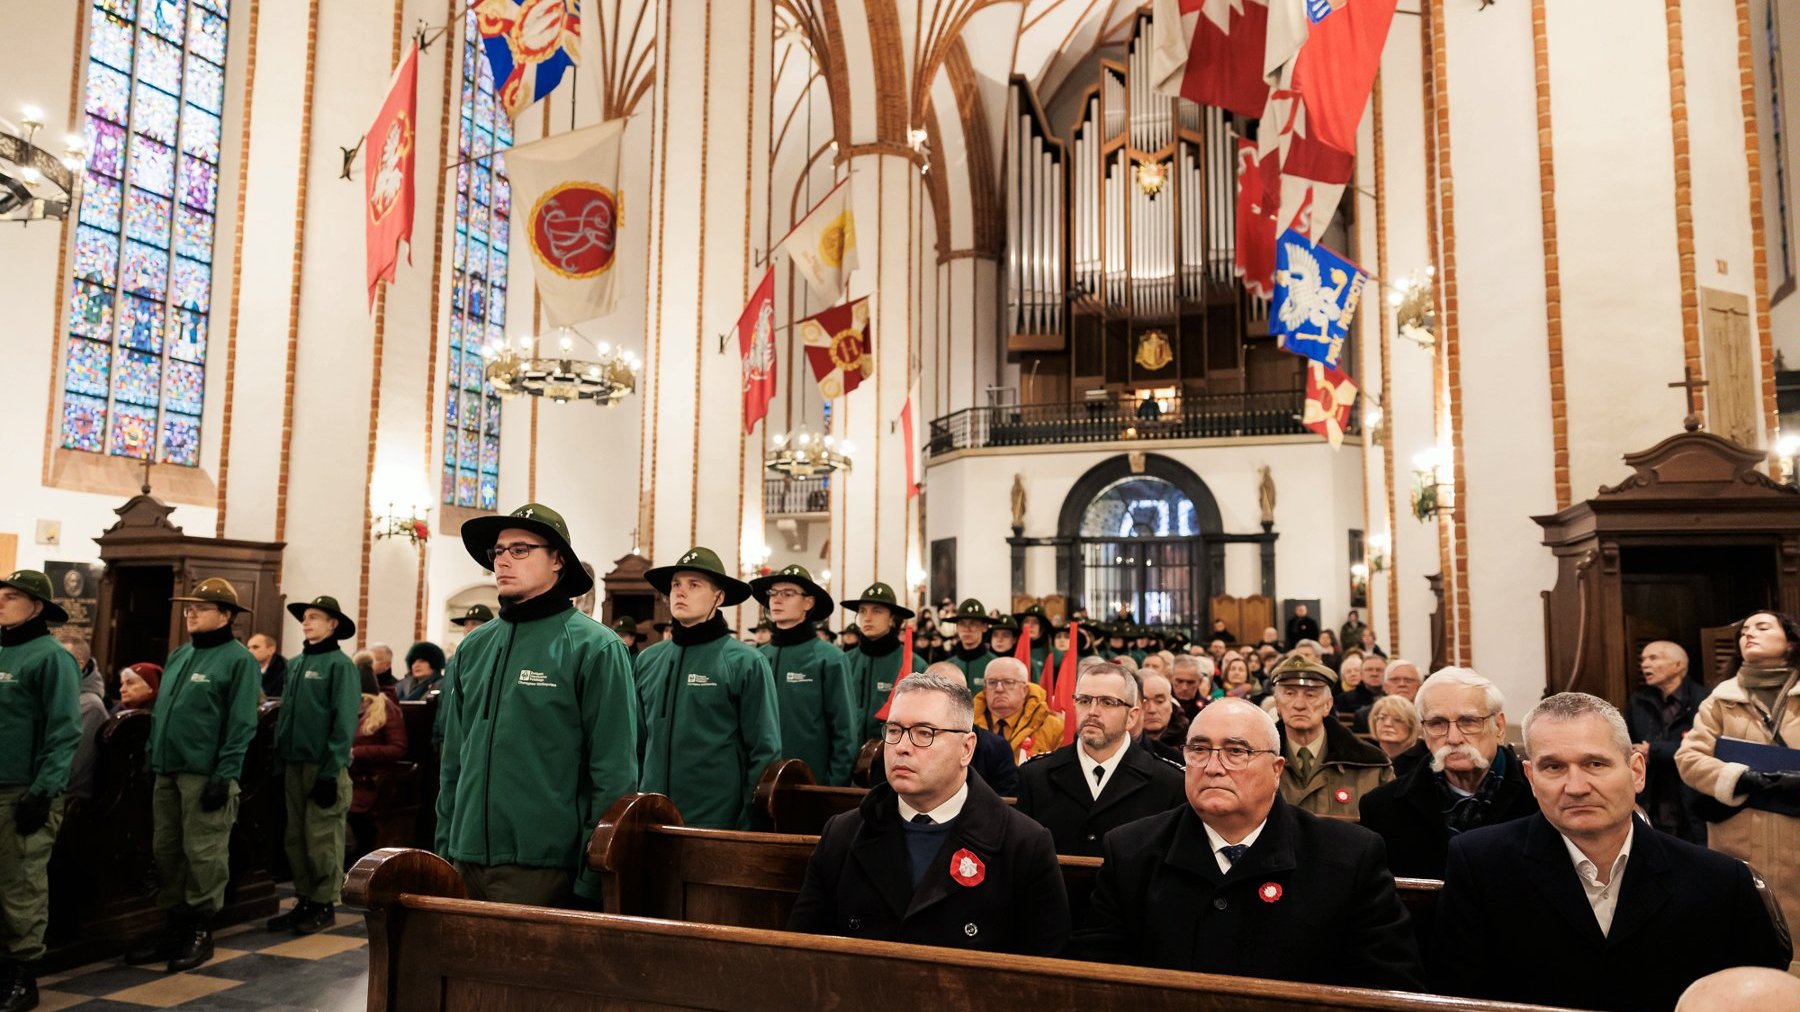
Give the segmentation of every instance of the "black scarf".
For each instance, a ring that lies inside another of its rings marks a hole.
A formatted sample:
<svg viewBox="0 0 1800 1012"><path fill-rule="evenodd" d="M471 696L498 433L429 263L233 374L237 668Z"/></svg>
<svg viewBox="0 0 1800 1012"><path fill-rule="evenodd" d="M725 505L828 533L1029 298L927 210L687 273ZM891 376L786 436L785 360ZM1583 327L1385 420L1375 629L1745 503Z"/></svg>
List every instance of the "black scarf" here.
<svg viewBox="0 0 1800 1012"><path fill-rule="evenodd" d="M715 612L711 618L691 626L675 622L671 627L674 642L680 647L688 647L706 644L730 634L730 627L721 613Z"/></svg>
<svg viewBox="0 0 1800 1012"><path fill-rule="evenodd" d="M1493 761L1472 795L1465 797L1450 787L1446 771L1434 773L1445 805L1444 812L1445 823L1452 836L1485 825L1490 816L1494 797L1505 778L1507 750L1502 747L1496 749Z"/></svg>
<svg viewBox="0 0 1800 1012"><path fill-rule="evenodd" d="M522 623L550 617L572 609L571 599L556 592L554 587L544 593L527 599L511 599L502 597L499 618L512 623Z"/></svg>
<svg viewBox="0 0 1800 1012"><path fill-rule="evenodd" d="M963 648L958 640L953 652L956 658L971 663L988 653L988 648L983 644L979 644L971 650Z"/></svg>
<svg viewBox="0 0 1800 1012"><path fill-rule="evenodd" d="M870 657L883 657L889 655L899 648L900 644L899 634L896 630L891 629L888 633L880 637L862 639L859 644L859 648L866 655Z"/></svg>
<svg viewBox="0 0 1800 1012"><path fill-rule="evenodd" d="M229 623L215 630L193 634L191 638L192 645L197 649L205 649L219 646L232 641L234 637L232 625Z"/></svg>
<svg viewBox="0 0 1800 1012"><path fill-rule="evenodd" d="M337 639L326 639L316 643L308 641L303 645L303 654L314 655L329 654L340 650Z"/></svg>
<svg viewBox="0 0 1800 1012"><path fill-rule="evenodd" d="M41 614L18 625L0 630L0 646L18 646L49 634L45 618Z"/></svg>
<svg viewBox="0 0 1800 1012"><path fill-rule="evenodd" d="M817 638L817 633L808 623L803 621L789 628L777 627L771 632L770 644L777 647L787 647L799 645Z"/></svg>

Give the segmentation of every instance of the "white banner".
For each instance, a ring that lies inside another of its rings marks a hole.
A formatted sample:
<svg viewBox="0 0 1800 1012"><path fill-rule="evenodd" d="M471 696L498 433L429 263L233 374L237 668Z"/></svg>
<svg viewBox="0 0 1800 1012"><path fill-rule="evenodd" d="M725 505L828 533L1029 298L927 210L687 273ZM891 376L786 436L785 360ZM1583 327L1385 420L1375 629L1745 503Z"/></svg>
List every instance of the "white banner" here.
<svg viewBox="0 0 1800 1012"><path fill-rule="evenodd" d="M617 234L621 197L618 191L621 144L625 121L621 119L557 135L504 152L513 188L513 209L521 220L546 318L552 327L572 326L611 312L616 302L618 268L616 264Z"/></svg>

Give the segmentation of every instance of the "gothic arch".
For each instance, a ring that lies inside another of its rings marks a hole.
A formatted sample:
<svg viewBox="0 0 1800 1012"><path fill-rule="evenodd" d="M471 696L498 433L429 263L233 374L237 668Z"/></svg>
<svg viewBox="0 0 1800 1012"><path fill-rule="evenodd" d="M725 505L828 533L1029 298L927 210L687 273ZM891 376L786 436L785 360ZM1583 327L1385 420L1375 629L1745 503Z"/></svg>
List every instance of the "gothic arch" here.
<svg viewBox="0 0 1800 1012"><path fill-rule="evenodd" d="M1196 523L1202 537L1223 533L1222 520L1216 499L1202 478L1186 466L1171 458L1158 454L1145 454L1142 471L1133 471L1128 455L1121 454L1096 464L1078 479L1065 498L1059 517L1057 532L1059 538L1075 539L1081 536L1081 523L1087 507L1100 493L1116 482L1129 477L1151 477L1165 480L1182 491L1194 505Z"/></svg>

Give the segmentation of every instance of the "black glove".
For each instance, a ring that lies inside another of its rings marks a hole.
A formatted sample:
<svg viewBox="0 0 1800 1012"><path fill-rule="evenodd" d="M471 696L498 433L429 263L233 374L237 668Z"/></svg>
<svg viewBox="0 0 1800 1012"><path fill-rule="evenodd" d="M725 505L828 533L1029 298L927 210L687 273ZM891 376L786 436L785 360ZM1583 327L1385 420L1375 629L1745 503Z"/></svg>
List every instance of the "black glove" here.
<svg viewBox="0 0 1800 1012"><path fill-rule="evenodd" d="M46 825L50 813L51 801L48 797L28 792L15 803L15 829L21 837L31 836Z"/></svg>
<svg viewBox="0 0 1800 1012"><path fill-rule="evenodd" d="M338 801L338 784L335 777L318 777L309 794L310 799L319 807L323 809L331 809Z"/></svg>
<svg viewBox="0 0 1800 1012"><path fill-rule="evenodd" d="M1800 791L1800 771L1788 771L1768 773L1747 770L1741 774L1736 787L1736 793L1750 795L1767 791L1786 792Z"/></svg>
<svg viewBox="0 0 1800 1012"><path fill-rule="evenodd" d="M199 804L202 811L207 812L218 811L226 805L229 799L229 781L225 779L211 779L200 792Z"/></svg>

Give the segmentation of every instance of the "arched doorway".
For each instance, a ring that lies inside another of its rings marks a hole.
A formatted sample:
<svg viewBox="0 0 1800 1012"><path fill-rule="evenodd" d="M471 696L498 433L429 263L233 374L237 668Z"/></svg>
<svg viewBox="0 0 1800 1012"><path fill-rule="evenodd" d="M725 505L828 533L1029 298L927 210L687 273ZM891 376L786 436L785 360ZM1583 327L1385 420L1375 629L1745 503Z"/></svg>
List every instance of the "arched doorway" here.
<svg viewBox="0 0 1800 1012"><path fill-rule="evenodd" d="M1217 502L1201 477L1169 457L1145 455L1136 469L1125 455L1102 462L1080 478L1064 502L1059 525L1059 540L1064 546L1063 584L1097 617L1129 613L1138 623L1190 627L1202 624L1221 557L1215 538L1223 532Z"/></svg>

